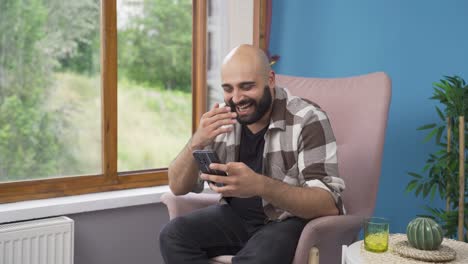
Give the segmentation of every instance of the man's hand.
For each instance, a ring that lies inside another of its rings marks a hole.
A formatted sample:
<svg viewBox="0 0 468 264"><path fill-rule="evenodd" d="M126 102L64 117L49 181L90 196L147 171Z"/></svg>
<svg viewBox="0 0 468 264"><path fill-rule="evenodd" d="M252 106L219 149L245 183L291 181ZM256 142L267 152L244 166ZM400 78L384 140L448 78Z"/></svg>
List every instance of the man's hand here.
<svg viewBox="0 0 468 264"><path fill-rule="evenodd" d="M220 164L212 163L209 168L226 172L229 176L221 176L206 174L201 174L201 178L204 180L212 181L216 183L223 183L225 186L219 187L209 183L210 188L214 191L221 194L226 197L233 197L246 198L254 196L261 196L265 183L265 176L256 173L246 165L240 162L230 162L226 164Z"/></svg>
<svg viewBox="0 0 468 264"><path fill-rule="evenodd" d="M209 111L202 115L199 126L197 130L194 134L191 140L190 144L192 149L201 149L213 142L214 138L220 134L225 133L232 131L233 126L225 126L227 125L231 125L237 122L236 119L237 113L231 112L230 107L219 107L219 103L216 103L213 108Z"/></svg>

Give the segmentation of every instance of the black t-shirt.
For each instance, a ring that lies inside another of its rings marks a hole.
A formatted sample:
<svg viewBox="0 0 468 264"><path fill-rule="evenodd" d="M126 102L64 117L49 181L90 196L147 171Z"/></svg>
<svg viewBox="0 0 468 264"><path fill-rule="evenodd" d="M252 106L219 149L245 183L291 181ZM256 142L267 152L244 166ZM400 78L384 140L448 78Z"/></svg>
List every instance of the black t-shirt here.
<svg viewBox="0 0 468 264"><path fill-rule="evenodd" d="M239 161L244 163L257 173L262 174L263 157L264 143L265 143L264 136L267 130L268 126L254 135L248 128L249 127L242 125L241 139L239 153ZM254 226L263 225L266 218L263 209L261 197L257 196L247 198L241 198L233 197L227 198L227 201L236 213L244 219L245 221Z"/></svg>

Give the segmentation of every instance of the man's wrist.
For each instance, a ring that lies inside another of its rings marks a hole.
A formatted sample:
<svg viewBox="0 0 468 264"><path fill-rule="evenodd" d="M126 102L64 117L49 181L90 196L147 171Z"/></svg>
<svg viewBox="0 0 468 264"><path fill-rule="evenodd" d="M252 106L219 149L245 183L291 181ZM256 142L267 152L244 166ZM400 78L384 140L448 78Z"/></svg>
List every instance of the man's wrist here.
<svg viewBox="0 0 468 264"><path fill-rule="evenodd" d="M192 152L196 150L201 150L205 147L199 146L201 145L194 144L192 140L191 139L188 145L189 151Z"/></svg>
<svg viewBox="0 0 468 264"><path fill-rule="evenodd" d="M267 176L263 175L259 175L261 180L258 189L258 196L262 197L262 198L267 195L267 192L271 185L271 183L272 179Z"/></svg>

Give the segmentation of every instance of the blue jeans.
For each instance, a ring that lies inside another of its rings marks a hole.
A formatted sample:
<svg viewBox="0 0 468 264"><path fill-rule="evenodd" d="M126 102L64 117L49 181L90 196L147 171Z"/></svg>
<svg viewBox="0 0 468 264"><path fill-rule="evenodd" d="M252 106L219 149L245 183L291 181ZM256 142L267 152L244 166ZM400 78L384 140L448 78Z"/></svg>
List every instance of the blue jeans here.
<svg viewBox="0 0 468 264"><path fill-rule="evenodd" d="M252 226L247 223L233 211L228 204L222 205L213 205L174 219L165 226L159 235L161 253L166 264L182 264L186 263L197 264L207 264L210 258L220 255L236 255L232 260L233 264L242 263L260 264L265 263L272 264L276 263L281 264L291 263L293 259L299 238L304 227L308 221L297 217L289 218L281 222L269 222L260 226Z"/></svg>

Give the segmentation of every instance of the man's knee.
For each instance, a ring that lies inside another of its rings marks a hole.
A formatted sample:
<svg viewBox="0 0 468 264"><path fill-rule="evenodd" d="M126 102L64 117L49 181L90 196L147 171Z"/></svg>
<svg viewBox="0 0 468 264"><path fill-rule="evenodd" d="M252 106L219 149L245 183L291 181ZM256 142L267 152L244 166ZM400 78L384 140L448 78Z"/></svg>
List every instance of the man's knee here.
<svg viewBox="0 0 468 264"><path fill-rule="evenodd" d="M251 238L252 240L248 242L247 247L242 250L235 258L234 263L242 263L242 262L259 264L268 263L291 263L294 257L298 241L306 222L299 219L288 219L283 222L277 223L272 223L260 230Z"/></svg>
<svg viewBox="0 0 468 264"><path fill-rule="evenodd" d="M283 263L292 263L295 253L296 249L296 245L289 244L271 243L258 243L261 245L258 245L251 250L245 250L240 253L236 255L234 263L251 263L260 264Z"/></svg>
<svg viewBox="0 0 468 264"><path fill-rule="evenodd" d="M166 247L164 246L172 244L176 241L179 240L183 241L184 239L184 234L189 226L189 221L186 220L185 217L177 217L166 224L161 231L159 235L159 240L161 247Z"/></svg>

